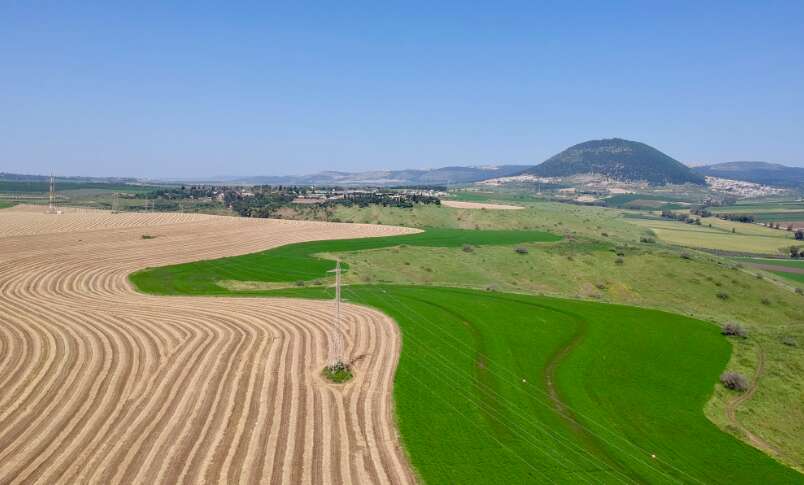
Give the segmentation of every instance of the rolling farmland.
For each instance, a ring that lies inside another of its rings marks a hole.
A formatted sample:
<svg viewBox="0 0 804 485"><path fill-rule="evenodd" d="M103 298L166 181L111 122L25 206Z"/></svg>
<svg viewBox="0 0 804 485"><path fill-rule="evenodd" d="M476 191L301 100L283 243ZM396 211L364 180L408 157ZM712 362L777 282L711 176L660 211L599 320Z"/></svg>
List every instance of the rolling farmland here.
<svg viewBox="0 0 804 485"><path fill-rule="evenodd" d="M758 225L725 221L710 217L702 220L702 225L687 224L677 221L653 219L628 219L634 224L649 229L661 240L667 243L689 247L743 253L768 254L770 255L783 254L790 245L796 243L790 232L765 228ZM710 222L713 227L707 227Z"/></svg>
<svg viewBox="0 0 804 485"><path fill-rule="evenodd" d="M404 342L394 393L397 415L403 442L418 473L428 483L504 483L524 479L536 482L664 482L751 483L759 479L781 483L798 480L800 475L720 430L704 417L702 409L730 355L729 345L714 326L680 316L636 308L548 298L433 287L355 285L344 288L344 298L382 310L400 324ZM270 262L272 255L290 257L299 268L309 268L319 260L315 254L336 252L360 241L335 241L294 245L255 254L144 271L131 278L141 289L166 294L198 294L332 298L332 290L325 286L267 291L238 291L215 284L218 278L263 278L267 281L292 281L305 274ZM471 241L487 232L485 244L512 242L509 230L505 238L493 231L451 231L364 241L375 248L417 239L426 246L442 241L455 247L457 240ZM262 266L276 268L272 272L253 269Z"/></svg>

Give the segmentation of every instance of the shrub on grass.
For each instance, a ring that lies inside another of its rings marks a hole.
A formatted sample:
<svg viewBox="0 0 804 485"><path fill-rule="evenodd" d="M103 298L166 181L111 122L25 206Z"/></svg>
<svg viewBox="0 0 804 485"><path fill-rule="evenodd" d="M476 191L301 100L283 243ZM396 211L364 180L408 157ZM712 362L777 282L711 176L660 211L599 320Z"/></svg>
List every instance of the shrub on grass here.
<svg viewBox="0 0 804 485"><path fill-rule="evenodd" d="M743 338L747 338L749 332L741 324L734 322L730 322L723 325L721 333L726 336L734 336Z"/></svg>
<svg viewBox="0 0 804 485"><path fill-rule="evenodd" d="M784 345L792 347L797 347L798 345L796 339L792 336L788 335L781 337L781 343Z"/></svg>
<svg viewBox="0 0 804 485"><path fill-rule="evenodd" d="M524 255L529 253L529 251L527 248L523 247L518 247L513 250L518 254Z"/></svg>
<svg viewBox="0 0 804 485"><path fill-rule="evenodd" d="M615 260L615 264L619 265L623 265L624 263L624 259L621 257L617 257Z"/></svg>
<svg viewBox="0 0 804 485"><path fill-rule="evenodd" d="M652 244L656 243L655 242L655 239L650 237L641 237L640 240L641 243Z"/></svg>
<svg viewBox="0 0 804 485"><path fill-rule="evenodd" d="M466 253L471 253L475 250L474 249L471 245L467 244L464 244L462 250Z"/></svg>
<svg viewBox="0 0 804 485"><path fill-rule="evenodd" d="M692 257L689 253L683 252L685 253L681 253L680 257L683 259L687 260L691 260L692 258Z"/></svg>
<svg viewBox="0 0 804 485"><path fill-rule="evenodd" d="M716 296L720 299L723 300L728 300L729 298L729 297L728 293L722 292L718 292Z"/></svg>
<svg viewBox="0 0 804 485"><path fill-rule="evenodd" d="M760 299L762 304L767 306L771 305L771 301L768 298L764 297Z"/></svg>
<svg viewBox="0 0 804 485"><path fill-rule="evenodd" d="M298 287L303 287L305 286L305 282L303 280L299 280L295 282L295 285Z"/></svg>
<svg viewBox="0 0 804 485"><path fill-rule="evenodd" d="M800 295L804 295L804 290L801 289L803 288L796 288L795 291L795 293Z"/></svg>
<svg viewBox="0 0 804 485"><path fill-rule="evenodd" d="M740 392L745 391L748 387L748 382L746 378L741 374L731 371L722 373L720 377L720 381L726 388Z"/></svg>

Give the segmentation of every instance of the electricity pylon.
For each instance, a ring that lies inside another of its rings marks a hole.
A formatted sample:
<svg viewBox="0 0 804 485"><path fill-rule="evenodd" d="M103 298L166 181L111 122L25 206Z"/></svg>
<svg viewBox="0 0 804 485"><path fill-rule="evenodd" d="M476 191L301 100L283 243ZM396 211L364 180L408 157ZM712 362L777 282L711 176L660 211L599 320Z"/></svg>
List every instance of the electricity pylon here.
<svg viewBox="0 0 804 485"><path fill-rule="evenodd" d="M55 202L55 188L54 175L51 171L49 186L49 197L48 214L58 214L56 207Z"/></svg>
<svg viewBox="0 0 804 485"><path fill-rule="evenodd" d="M344 364L343 359L343 342L340 324L341 283L341 271L340 261L336 260L336 269L330 271L335 273L336 280L335 285L335 318L333 324L329 362L329 366L333 368Z"/></svg>

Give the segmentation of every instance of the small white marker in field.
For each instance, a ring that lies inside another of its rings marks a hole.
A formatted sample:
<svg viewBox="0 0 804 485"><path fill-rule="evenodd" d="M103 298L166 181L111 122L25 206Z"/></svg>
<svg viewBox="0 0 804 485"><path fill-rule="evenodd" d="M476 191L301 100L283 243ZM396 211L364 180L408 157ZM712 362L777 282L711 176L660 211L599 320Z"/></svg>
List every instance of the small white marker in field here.
<svg viewBox="0 0 804 485"><path fill-rule="evenodd" d="M524 383L527 383L526 379L522 379L523 384Z"/></svg>
<svg viewBox="0 0 804 485"><path fill-rule="evenodd" d="M654 459L656 459L656 454L651 454L651 457Z"/></svg>

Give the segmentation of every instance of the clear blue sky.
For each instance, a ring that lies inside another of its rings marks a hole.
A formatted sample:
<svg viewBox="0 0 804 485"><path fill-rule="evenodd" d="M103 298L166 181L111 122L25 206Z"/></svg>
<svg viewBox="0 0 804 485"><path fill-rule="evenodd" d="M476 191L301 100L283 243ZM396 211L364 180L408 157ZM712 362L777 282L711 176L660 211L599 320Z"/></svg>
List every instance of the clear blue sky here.
<svg viewBox="0 0 804 485"><path fill-rule="evenodd" d="M375 168L434 167L452 164L537 163L572 144L589 139L617 136L646 142L685 162L761 160L804 164L804 1L784 2L486 2L286 2L217 2L13 2L0 2L0 171L94 175L195 176L305 173L323 169L360 170Z"/></svg>

